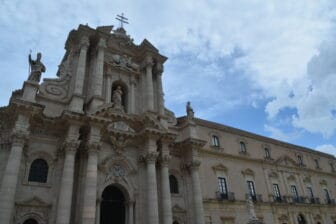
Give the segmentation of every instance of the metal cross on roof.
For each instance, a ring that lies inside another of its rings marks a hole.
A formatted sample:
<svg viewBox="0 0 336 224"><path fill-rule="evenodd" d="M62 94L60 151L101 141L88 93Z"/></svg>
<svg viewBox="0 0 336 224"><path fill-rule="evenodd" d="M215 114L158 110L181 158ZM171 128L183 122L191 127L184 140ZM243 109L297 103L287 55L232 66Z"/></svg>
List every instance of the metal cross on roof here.
<svg viewBox="0 0 336 224"><path fill-rule="evenodd" d="M124 17L124 13L120 14L122 15L117 15L116 19L120 21L120 27L123 28L123 24L125 23L126 24L130 24L128 22L128 18Z"/></svg>

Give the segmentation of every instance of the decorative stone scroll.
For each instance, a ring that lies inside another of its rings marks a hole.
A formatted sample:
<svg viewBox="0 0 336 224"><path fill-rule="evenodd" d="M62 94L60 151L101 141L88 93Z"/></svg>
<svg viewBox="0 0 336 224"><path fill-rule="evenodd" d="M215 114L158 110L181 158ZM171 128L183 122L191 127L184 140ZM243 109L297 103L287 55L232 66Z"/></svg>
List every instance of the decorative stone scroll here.
<svg viewBox="0 0 336 224"><path fill-rule="evenodd" d="M71 77L70 75L64 75L59 78L53 79L44 79L43 82L40 87L39 91L39 95L44 97L47 98L63 102L67 100L69 88L69 85Z"/></svg>

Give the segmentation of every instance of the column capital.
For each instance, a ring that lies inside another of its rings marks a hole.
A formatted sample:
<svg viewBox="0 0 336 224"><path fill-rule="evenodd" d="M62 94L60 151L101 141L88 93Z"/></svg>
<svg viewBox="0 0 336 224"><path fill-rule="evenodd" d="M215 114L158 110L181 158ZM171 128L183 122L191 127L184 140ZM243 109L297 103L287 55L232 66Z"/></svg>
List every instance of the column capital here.
<svg viewBox="0 0 336 224"><path fill-rule="evenodd" d="M83 36L80 41L80 48L88 48L90 44L89 39L87 36Z"/></svg>
<svg viewBox="0 0 336 224"><path fill-rule="evenodd" d="M201 161L199 160L193 160L185 164L185 166L187 169L194 170L198 170L201 164Z"/></svg>
<svg viewBox="0 0 336 224"><path fill-rule="evenodd" d="M77 150L80 144L80 141L78 140L66 140L62 145L62 151L66 153L75 153Z"/></svg>
<svg viewBox="0 0 336 224"><path fill-rule="evenodd" d="M159 160L162 166L168 166L170 159L171 161L171 156L169 155L164 155L162 156L161 156Z"/></svg>
<svg viewBox="0 0 336 224"><path fill-rule="evenodd" d="M12 143L12 144L19 145L24 145L25 143L28 139L28 132L26 131L16 130L15 129L11 135Z"/></svg>
<svg viewBox="0 0 336 224"><path fill-rule="evenodd" d="M149 152L142 155L142 160L147 162L148 163L155 163L159 154L158 152Z"/></svg>
<svg viewBox="0 0 336 224"><path fill-rule="evenodd" d="M147 67L152 68L154 64L153 59L150 55L148 55L144 58L146 59L143 61L143 67L147 68L149 68Z"/></svg>
<svg viewBox="0 0 336 224"><path fill-rule="evenodd" d="M155 64L155 73L159 76L161 76L164 71L164 67L162 63L158 62Z"/></svg>
<svg viewBox="0 0 336 224"><path fill-rule="evenodd" d="M87 151L89 154L92 153L97 153L101 148L102 144L99 142L91 142L93 143L88 143L86 147Z"/></svg>
<svg viewBox="0 0 336 224"><path fill-rule="evenodd" d="M103 49L107 47L106 40L104 38L100 38L97 44L97 48L99 49Z"/></svg>

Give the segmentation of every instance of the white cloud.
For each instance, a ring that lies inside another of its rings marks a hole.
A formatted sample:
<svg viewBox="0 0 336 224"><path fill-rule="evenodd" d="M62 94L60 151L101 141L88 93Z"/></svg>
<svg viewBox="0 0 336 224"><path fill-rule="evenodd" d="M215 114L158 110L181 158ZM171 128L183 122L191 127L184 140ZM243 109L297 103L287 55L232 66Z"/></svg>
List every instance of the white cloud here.
<svg viewBox="0 0 336 224"><path fill-rule="evenodd" d="M271 134L270 136L273 138L277 139L281 141L290 142L300 137L301 135L301 133L297 131L291 132L292 133L287 133L280 129L269 125L264 125L265 131L270 132Z"/></svg>
<svg viewBox="0 0 336 224"><path fill-rule="evenodd" d="M316 147L316 150L329 154L336 156L336 146L330 144L326 144L324 145L320 145Z"/></svg>

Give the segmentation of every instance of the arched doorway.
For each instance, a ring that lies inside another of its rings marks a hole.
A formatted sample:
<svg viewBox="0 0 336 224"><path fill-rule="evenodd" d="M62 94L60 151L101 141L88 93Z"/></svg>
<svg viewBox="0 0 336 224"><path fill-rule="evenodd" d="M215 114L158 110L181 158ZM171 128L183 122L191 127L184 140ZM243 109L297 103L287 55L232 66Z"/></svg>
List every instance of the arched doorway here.
<svg viewBox="0 0 336 224"><path fill-rule="evenodd" d="M100 224L125 224L125 198L123 192L117 187L113 185L110 185L104 189L102 196L102 200L100 210Z"/></svg>
<svg viewBox="0 0 336 224"><path fill-rule="evenodd" d="M297 218L298 224L307 224L307 223L303 215L301 214L299 214Z"/></svg>
<svg viewBox="0 0 336 224"><path fill-rule="evenodd" d="M29 218L31 219L27 219L27 220L22 223L24 224L38 224L38 223L35 219Z"/></svg>

